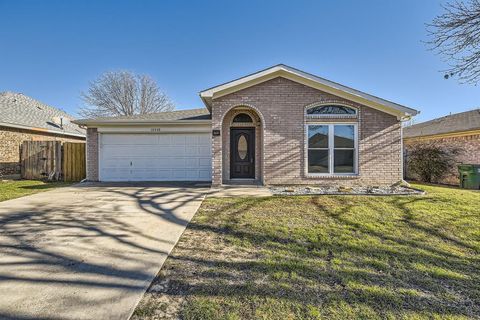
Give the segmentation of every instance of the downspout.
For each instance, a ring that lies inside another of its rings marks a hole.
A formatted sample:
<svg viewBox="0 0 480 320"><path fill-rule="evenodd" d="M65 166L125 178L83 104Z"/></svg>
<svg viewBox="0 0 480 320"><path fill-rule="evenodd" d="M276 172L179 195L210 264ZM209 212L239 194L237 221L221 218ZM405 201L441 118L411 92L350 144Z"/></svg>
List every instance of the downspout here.
<svg viewBox="0 0 480 320"><path fill-rule="evenodd" d="M409 185L407 184L409 183L404 180L405 176L405 167L404 160L405 162L404 152L403 133L403 127L404 129L403 123L406 121L410 120L412 117L411 115L406 115L408 116L401 117L401 131L400 135L401 141L400 145L401 147L400 153L401 167L400 166L401 174L401 178L400 183Z"/></svg>

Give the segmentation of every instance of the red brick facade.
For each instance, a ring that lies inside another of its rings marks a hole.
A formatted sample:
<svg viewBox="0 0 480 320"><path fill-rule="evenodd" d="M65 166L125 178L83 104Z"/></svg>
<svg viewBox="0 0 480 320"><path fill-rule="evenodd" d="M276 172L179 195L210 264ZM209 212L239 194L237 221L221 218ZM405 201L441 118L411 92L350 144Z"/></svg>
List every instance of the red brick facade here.
<svg viewBox="0 0 480 320"><path fill-rule="evenodd" d="M0 175L4 176L11 175L16 175L20 174L20 147L23 141L54 141L73 142L77 142L85 140L85 138L68 136L51 133L6 127L0 126Z"/></svg>
<svg viewBox="0 0 480 320"><path fill-rule="evenodd" d="M390 185L402 180L401 140L401 123L395 116L352 102L340 98L284 78L279 77L213 100L212 107L212 129L222 130L222 137L212 136L212 185L228 183L228 162L229 157L228 128L226 124L230 118L228 114L238 107L246 107L256 114L261 123L257 129L262 143L257 143L258 165L256 180L265 184L324 184L347 185ZM358 123L359 144L358 149L358 175L352 176L311 177L305 171L305 124L311 122L354 122ZM340 103L359 108L358 116L354 119L331 118L307 120L305 116L305 107L315 103Z"/></svg>
<svg viewBox="0 0 480 320"><path fill-rule="evenodd" d="M424 143L432 143L439 146L447 148L456 148L460 150L460 152L456 159L458 164L464 163L465 164L480 164L480 134L471 134L469 135L462 135L451 137L413 138L405 139L404 146L408 155L408 150L412 149L416 145ZM456 167L453 167L449 173L444 178L436 182L440 183L454 185L459 185L459 175ZM411 174L407 172L407 177L414 179L415 177Z"/></svg>

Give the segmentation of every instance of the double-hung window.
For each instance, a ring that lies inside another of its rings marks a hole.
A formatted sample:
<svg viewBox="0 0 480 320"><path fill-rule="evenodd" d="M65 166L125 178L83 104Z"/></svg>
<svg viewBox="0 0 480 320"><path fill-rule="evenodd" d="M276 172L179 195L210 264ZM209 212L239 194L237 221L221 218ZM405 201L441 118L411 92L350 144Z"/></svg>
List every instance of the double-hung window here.
<svg viewBox="0 0 480 320"><path fill-rule="evenodd" d="M308 153L307 157L308 165L307 169L309 174L330 175L351 175L357 173L357 150L358 146L357 128L357 124L307 124L307 140Z"/></svg>

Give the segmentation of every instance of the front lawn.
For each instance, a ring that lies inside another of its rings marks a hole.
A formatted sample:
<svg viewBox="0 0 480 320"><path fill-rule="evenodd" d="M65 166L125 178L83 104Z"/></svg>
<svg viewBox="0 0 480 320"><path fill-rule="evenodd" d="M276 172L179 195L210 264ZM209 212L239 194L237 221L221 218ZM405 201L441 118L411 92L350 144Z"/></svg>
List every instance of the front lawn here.
<svg viewBox="0 0 480 320"><path fill-rule="evenodd" d="M3 201L16 198L43 191L49 190L54 188L66 186L71 185L71 183L59 182L47 182L35 180L10 180L6 181L0 181L0 201Z"/></svg>
<svg viewBox="0 0 480 320"><path fill-rule="evenodd" d="M157 278L136 309L133 319L160 319L164 318L203 319L461 319L480 318L480 192L429 186L417 186L429 192L424 196L321 196L206 199L163 267Z"/></svg>

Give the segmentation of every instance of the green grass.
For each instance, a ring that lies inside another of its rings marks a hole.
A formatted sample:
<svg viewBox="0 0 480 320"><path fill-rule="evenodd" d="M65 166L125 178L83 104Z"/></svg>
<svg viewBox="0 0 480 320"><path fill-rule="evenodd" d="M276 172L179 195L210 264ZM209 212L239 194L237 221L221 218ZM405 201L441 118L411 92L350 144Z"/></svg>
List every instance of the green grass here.
<svg viewBox="0 0 480 320"><path fill-rule="evenodd" d="M47 182L35 180L10 180L8 181L0 181L0 201L3 201L20 197L43 191L52 190L50 189L71 185L71 183L59 182Z"/></svg>
<svg viewBox="0 0 480 320"><path fill-rule="evenodd" d="M214 319L480 319L480 192L448 188L416 185L429 193L423 196L368 197L364 196L310 196L292 197L207 199L203 204L165 264L156 281L168 281L169 287L162 292L148 292L140 304L159 305L169 303L178 305L177 309L166 312L159 307L149 313L157 318ZM148 319L136 313L134 319Z"/></svg>

